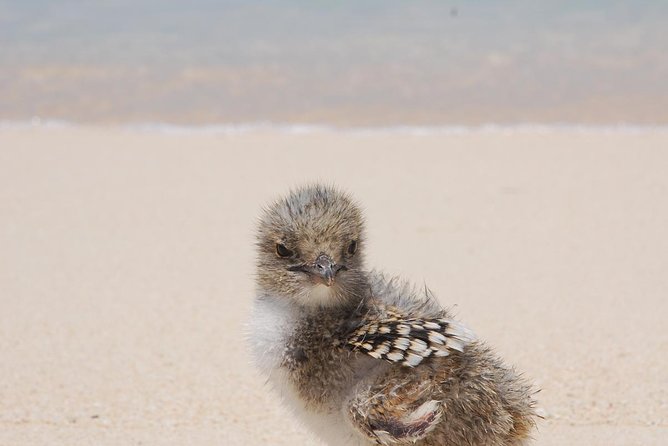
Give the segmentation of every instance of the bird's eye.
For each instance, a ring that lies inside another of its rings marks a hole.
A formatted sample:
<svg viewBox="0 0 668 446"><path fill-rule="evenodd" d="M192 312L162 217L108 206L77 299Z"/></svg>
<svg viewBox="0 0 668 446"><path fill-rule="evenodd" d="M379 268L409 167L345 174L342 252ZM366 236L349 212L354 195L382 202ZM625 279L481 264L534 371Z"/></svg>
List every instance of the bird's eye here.
<svg viewBox="0 0 668 446"><path fill-rule="evenodd" d="M294 254L292 250L288 249L285 245L279 243L279 244L276 245L276 252L279 257L290 257Z"/></svg>
<svg viewBox="0 0 668 446"><path fill-rule="evenodd" d="M348 254L352 255L355 254L355 253L357 249L357 241L353 240L349 245L347 249Z"/></svg>

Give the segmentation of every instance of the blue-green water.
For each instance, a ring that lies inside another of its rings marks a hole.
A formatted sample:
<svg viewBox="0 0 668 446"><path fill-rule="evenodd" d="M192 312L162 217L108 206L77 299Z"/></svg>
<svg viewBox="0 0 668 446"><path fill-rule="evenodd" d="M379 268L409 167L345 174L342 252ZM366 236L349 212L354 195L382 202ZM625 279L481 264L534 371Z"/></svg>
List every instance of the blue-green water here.
<svg viewBox="0 0 668 446"><path fill-rule="evenodd" d="M185 124L255 122L304 123L363 126L480 124L485 123L668 124L668 1L653 1L367 1L104 1L4 0L0 2L0 120L24 120L36 116L80 122L163 122Z"/></svg>

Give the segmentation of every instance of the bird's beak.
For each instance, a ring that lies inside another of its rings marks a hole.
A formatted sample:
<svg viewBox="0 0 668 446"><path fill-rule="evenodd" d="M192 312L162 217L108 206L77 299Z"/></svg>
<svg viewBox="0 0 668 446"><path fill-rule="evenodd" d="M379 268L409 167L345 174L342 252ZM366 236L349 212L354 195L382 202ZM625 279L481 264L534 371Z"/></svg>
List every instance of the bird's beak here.
<svg viewBox="0 0 668 446"><path fill-rule="evenodd" d="M330 286L333 284L335 275L338 270L336 269L336 265L333 261L328 255L322 254L316 260L313 266L312 274L322 281L325 285Z"/></svg>
<svg viewBox="0 0 668 446"><path fill-rule="evenodd" d="M312 265L298 265L287 268L292 271L300 271L305 272L316 278L327 286L332 286L336 276L339 271L348 269L343 265L339 265L334 262L331 257L325 254L320 254Z"/></svg>

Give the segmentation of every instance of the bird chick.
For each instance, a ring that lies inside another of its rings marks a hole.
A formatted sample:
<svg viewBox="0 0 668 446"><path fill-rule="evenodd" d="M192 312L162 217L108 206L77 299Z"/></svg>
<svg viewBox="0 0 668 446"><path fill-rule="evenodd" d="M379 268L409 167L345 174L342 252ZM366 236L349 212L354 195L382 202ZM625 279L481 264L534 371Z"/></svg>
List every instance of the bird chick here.
<svg viewBox="0 0 668 446"><path fill-rule="evenodd" d="M465 327L444 310L427 291L420 293L406 283L365 269L363 256L365 248L364 219L358 206L346 195L331 187L315 185L295 190L263 211L257 234L257 293L253 307L248 336L257 365L299 419L327 443L333 445L524 445L534 425L535 414L532 388L501 361Z"/></svg>

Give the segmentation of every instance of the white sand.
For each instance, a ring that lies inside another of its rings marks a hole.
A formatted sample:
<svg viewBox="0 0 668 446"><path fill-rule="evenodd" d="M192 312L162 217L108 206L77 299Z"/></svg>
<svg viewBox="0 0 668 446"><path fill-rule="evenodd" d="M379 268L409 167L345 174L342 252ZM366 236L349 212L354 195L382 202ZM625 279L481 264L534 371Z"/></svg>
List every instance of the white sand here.
<svg viewBox="0 0 668 446"><path fill-rule="evenodd" d="M0 445L268 445L318 444L282 410L249 363L242 332L253 294L253 231L259 207L291 186L317 179L334 182L353 193L368 211L369 264L429 285L446 306L456 305L457 314L543 389L538 397L547 417L536 436L538 445L665 445L668 432L668 134L484 133L457 136L307 135L254 134L237 136L137 134L116 129L0 130Z"/></svg>

